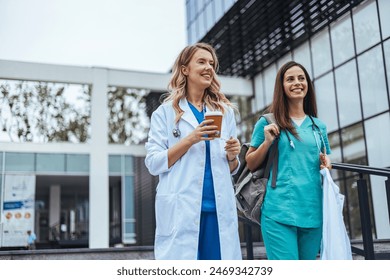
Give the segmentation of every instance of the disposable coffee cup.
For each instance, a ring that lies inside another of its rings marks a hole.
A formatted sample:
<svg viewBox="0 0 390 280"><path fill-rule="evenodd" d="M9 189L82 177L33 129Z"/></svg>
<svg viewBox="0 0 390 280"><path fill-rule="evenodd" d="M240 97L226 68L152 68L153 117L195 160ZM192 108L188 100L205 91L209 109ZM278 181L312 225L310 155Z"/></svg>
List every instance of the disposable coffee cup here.
<svg viewBox="0 0 390 280"><path fill-rule="evenodd" d="M221 112L219 111L207 111L205 114L205 119L207 120L211 119L215 121L210 125L214 125L217 126L217 130L214 136L213 135L209 135L209 137L211 137L220 138L221 136L222 118L223 116Z"/></svg>

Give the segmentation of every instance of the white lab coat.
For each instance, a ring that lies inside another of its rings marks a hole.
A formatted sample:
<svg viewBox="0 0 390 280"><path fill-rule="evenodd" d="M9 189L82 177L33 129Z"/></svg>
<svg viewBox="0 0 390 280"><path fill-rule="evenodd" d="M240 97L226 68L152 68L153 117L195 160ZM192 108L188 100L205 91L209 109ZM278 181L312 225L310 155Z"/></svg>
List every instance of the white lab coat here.
<svg viewBox="0 0 390 280"><path fill-rule="evenodd" d="M320 257L321 260L352 260L351 244L344 224L343 215L344 196L339 192L340 190L333 180L328 169L326 167L320 171L323 177L323 230Z"/></svg>
<svg viewBox="0 0 390 280"><path fill-rule="evenodd" d="M179 105L185 111L177 126L175 122L175 113L171 102L163 103L153 114L151 120L151 127L146 145L147 155L145 161L146 166L152 175L159 175L159 182L156 193L155 212L156 217L155 254L155 259L186 259L193 260L197 259L198 248L199 226L201 211L203 182L205 166L205 156L206 146L204 141L195 144L170 168L168 168L168 149L190 133L199 125L186 100L182 99ZM238 230L238 223L235 200L229 167L224 149L225 141L218 139L210 140L211 163L214 185L222 259L241 259L241 254ZM232 108L228 108L223 117L221 137L227 139L231 136L236 137L236 124ZM174 137L173 131L177 127L181 133L181 137Z"/></svg>

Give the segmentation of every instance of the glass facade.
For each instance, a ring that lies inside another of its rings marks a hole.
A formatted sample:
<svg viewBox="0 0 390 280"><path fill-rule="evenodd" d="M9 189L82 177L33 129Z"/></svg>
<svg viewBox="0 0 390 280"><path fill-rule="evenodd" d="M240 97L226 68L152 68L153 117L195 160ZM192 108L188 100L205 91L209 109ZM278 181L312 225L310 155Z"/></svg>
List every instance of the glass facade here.
<svg viewBox="0 0 390 280"><path fill-rule="evenodd" d="M109 158L110 192L110 205L117 205L117 207L111 207L110 224L121 225L121 230L120 234L121 240L124 244L132 244L136 243L136 235L135 226L136 222L135 215L135 194L134 179L135 175L134 170L134 160L132 156L118 155L110 155ZM112 233L109 235L113 237L119 237ZM115 182L115 176L117 179ZM117 195L114 195L116 191Z"/></svg>
<svg viewBox="0 0 390 280"><path fill-rule="evenodd" d="M39 153L0 152L0 197L1 215L3 215L3 196L7 188L3 186L3 179L9 176L35 176L34 195L35 199L34 228L39 246L49 246L48 243L58 247L81 247L88 247L89 229L89 178L90 156L86 154ZM110 207L109 211L110 223L110 245L119 243L132 244L136 243L135 222L135 211L134 186L135 168L133 156L123 155L109 155L109 167Z"/></svg>
<svg viewBox="0 0 390 280"><path fill-rule="evenodd" d="M57 142L80 143L88 142L90 135L91 89L89 85L57 83L38 81L8 80L0 79L0 142L25 142L42 143Z"/></svg>
<svg viewBox="0 0 390 280"><path fill-rule="evenodd" d="M292 50L292 58L306 67L314 83L317 96L318 115L327 125L332 152L331 158L335 162L350 163L368 165L375 167L390 167L390 150L385 143L390 138L390 116L389 107L390 101L389 84L390 74L390 54L389 21L387 15L390 11L389 1L378 0L365 1L365 2L335 21L326 26L313 36ZM348 222L351 238L359 238L360 226L356 188L356 178L350 174L333 171L333 176L340 185L346 196ZM281 59L266 68L254 77L256 103L256 110L262 111L271 101L275 76L280 63ZM386 213L385 193L378 193L384 183L371 179L370 183L376 212ZM377 225L376 233L378 238L390 238L389 233L385 231L381 225ZM381 217L374 217L378 223ZM242 141L250 140L241 138Z"/></svg>
<svg viewBox="0 0 390 280"><path fill-rule="evenodd" d="M200 1L196 0L186 0L187 16L187 33L188 37L187 40L190 45L201 40L214 25L233 5L237 0L204 0Z"/></svg>
<svg viewBox="0 0 390 280"><path fill-rule="evenodd" d="M254 92L253 98L247 100L236 98L230 99L239 105L238 130L241 142L250 141L251 133L259 115L272 101L276 73L282 64L292 59L305 66L315 86L317 97L318 117L326 122L332 151L331 158L333 162L351 163L379 167L389 167L390 150L385 145L390 128L390 113L389 109L390 99L389 85L390 77L390 26L388 16L390 9L389 0L366 0L352 8L335 20L324 20L321 25L316 21L304 23L311 27L315 26L304 40L294 41L279 53L271 49L264 43L264 51L274 51L277 57L269 64L261 60L247 63L259 63L259 69L247 74L252 79ZM332 175L346 196L345 215L351 238L360 238L360 222L355 175L348 172L332 171ZM379 221L387 218L386 194L379 191L383 189L383 181L370 178L368 183L375 213L386 213L383 215L375 214L376 238L389 238L388 223ZM205 22L199 15L211 1L187 1L187 8L192 5L198 5L198 9L186 20L189 33L189 44L203 39L208 25L199 27L199 21ZM295 20L304 16L303 4L294 2L297 6L291 11L291 20ZM255 38L248 38L242 35L243 45L249 48L257 42ZM226 35L223 39L215 38L214 45L229 44L230 37ZM237 25L231 23L230 30L241 28L240 22L245 20L238 15L235 18ZM221 62L228 69L232 55L224 53L226 61ZM323 6L323 2L316 4L314 0L310 4L313 10ZM378 127L385 131L378 141ZM244 46L242 57L234 57L237 61L246 57ZM212 34L219 36L223 31L213 30ZM191 28L196 28L197 36L191 33ZM303 26L291 26L296 31ZM272 35L272 30L263 30L266 35L268 31ZM236 72L224 70L229 75ZM245 27L259 26L249 24ZM230 20L234 17L229 15ZM298 32L295 36L300 37ZM241 7L244 10L244 3Z"/></svg>

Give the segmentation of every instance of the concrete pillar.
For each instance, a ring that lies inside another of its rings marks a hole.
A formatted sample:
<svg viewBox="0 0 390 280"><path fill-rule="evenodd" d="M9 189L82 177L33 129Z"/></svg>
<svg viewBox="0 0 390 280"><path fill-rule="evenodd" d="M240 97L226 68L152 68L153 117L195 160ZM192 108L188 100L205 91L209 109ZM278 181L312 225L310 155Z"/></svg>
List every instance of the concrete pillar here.
<svg viewBox="0 0 390 280"><path fill-rule="evenodd" d="M89 248L109 248L109 198L108 165L108 100L107 96L108 82L108 73L107 69L97 68L93 68L93 79L91 101L91 139L90 168L89 191L89 203L90 207L89 216Z"/></svg>
<svg viewBox="0 0 390 280"><path fill-rule="evenodd" d="M57 230L61 229L59 227L60 220L61 204L61 190L60 185L52 185L50 186L49 195L49 227L58 226ZM60 232L57 233L60 234Z"/></svg>

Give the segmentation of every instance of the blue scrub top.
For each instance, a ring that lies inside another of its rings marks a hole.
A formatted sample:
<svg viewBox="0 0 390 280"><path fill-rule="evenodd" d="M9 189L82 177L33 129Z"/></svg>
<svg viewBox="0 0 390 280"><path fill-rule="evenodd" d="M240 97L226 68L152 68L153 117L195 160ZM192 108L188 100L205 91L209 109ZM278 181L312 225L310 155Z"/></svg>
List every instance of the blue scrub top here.
<svg viewBox="0 0 390 280"><path fill-rule="evenodd" d="M212 171L211 167L210 148L210 141L206 140L205 142L206 146L206 157L204 177L203 185L202 200L202 211L211 212L215 212L216 210L215 196L214 189ZM189 106L190 107L198 122L201 123L204 119L204 109L200 113L194 105L188 102Z"/></svg>
<svg viewBox="0 0 390 280"><path fill-rule="evenodd" d="M276 188L271 188L271 180L268 181L266 193L262 209L263 215L283 224L306 228L320 227L322 224L322 184L320 172L320 161L319 152L317 144L321 145L321 151L326 146L327 154L331 153L328 140L326 126L318 118L313 118L319 129L315 128L314 134L312 122L308 116L299 127L294 123L295 128L301 140L296 139L292 134L289 134L290 138L294 143L295 148L291 148L286 132L282 130L278 144L279 155L278 170L276 184ZM256 124L252 135L251 146L257 148L264 142L264 128L268 123L265 118L260 118ZM324 141L320 139L320 132L322 136ZM272 169L270 177L272 179Z"/></svg>

